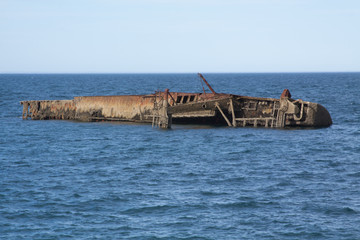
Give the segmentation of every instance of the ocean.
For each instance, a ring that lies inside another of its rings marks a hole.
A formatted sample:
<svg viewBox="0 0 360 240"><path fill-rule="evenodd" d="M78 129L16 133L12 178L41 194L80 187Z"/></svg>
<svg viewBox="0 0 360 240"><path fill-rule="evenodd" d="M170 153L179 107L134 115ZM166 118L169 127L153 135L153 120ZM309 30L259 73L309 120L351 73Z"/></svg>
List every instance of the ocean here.
<svg viewBox="0 0 360 240"><path fill-rule="evenodd" d="M71 99L76 96L135 94L147 94L167 88L171 91L188 92L202 92L201 82L195 74L0 74L0 239L360 239L360 73L283 73L203 74L216 91L248 96L279 98L284 88L289 88L293 98L319 103L326 107L332 116L333 124L330 128L302 129L240 128L193 125L173 125L171 130L152 128L151 124L135 124L112 122L40 121L22 120L22 107L19 102L25 100Z"/></svg>

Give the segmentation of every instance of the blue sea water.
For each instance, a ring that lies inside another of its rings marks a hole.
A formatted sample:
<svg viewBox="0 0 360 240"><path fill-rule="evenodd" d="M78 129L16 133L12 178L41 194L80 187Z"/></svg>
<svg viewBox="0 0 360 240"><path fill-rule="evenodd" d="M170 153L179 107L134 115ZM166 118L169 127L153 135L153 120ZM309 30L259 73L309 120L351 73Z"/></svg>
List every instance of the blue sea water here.
<svg viewBox="0 0 360 240"><path fill-rule="evenodd" d="M168 88L172 91L201 92L201 84L196 74L20 74L0 74L0 239L360 239L360 73L273 73L269 74L203 74L217 92L232 93L242 95L278 98L285 87L291 90L292 97L319 103L328 108L334 123L330 128L285 130L261 128L237 128L189 125L173 125L172 130L160 130L145 124L61 121L27 121L21 119L22 109L19 100L71 99L75 96L94 95L144 94Z"/></svg>

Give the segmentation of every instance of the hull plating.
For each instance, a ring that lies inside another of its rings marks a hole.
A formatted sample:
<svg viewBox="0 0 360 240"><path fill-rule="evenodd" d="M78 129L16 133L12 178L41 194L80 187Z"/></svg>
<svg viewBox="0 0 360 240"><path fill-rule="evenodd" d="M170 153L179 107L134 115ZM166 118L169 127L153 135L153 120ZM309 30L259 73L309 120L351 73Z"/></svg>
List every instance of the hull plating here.
<svg viewBox="0 0 360 240"><path fill-rule="evenodd" d="M322 105L315 103L292 99L288 97L283 97L279 99L269 98L261 98L249 97L227 94L216 94L164 92L159 92L155 94L145 95L99 96L92 96L76 97L72 100L64 100L22 101L23 107L23 118L26 119L30 118L35 120L56 119L63 119L85 121L126 121L152 123L155 125L170 127L172 123L189 123L212 124L226 125L236 127L252 126L275 127L326 127L332 124L331 117L329 113Z"/></svg>

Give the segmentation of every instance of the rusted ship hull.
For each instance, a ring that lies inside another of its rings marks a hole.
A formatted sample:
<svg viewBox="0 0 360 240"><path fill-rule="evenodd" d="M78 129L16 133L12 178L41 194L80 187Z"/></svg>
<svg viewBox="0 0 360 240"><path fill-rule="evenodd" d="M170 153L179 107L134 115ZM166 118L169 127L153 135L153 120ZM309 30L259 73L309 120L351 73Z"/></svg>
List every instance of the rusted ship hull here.
<svg viewBox="0 0 360 240"><path fill-rule="evenodd" d="M275 127L279 128L290 127L327 127L331 125L332 121L329 112L320 104L299 100L294 100L287 96L284 96L278 99L272 98L263 98L249 97L229 94L207 93L181 93L164 91L148 95L97 96L76 97L72 100L26 101L22 101L23 109L23 119L43 120L50 119L58 119L88 121L124 121L150 123L163 128L170 128L172 123L185 123L208 124L226 125L236 127L254 126Z"/></svg>
<svg viewBox="0 0 360 240"><path fill-rule="evenodd" d="M23 109L23 119L31 118L35 120L60 119L87 121L125 121L151 123L155 126L163 128L170 128L172 123L220 124L235 127L257 126L282 128L287 127L327 127L333 124L329 113L321 104L292 99L289 91L285 89L280 98L259 98L228 94L216 93L203 76L199 74L212 93L190 93L171 92L167 89L163 92L155 92L155 94L143 95L97 96L76 97L72 100L66 100L22 101Z"/></svg>

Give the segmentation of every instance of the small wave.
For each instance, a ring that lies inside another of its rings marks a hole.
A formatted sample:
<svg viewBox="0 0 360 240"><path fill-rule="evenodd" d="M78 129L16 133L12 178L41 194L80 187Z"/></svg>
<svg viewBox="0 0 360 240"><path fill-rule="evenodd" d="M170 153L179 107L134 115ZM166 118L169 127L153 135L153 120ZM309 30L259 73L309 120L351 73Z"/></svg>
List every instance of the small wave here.
<svg viewBox="0 0 360 240"><path fill-rule="evenodd" d="M360 172L355 172L357 173L353 173L347 174L347 176L352 177L359 178L360 176Z"/></svg>
<svg viewBox="0 0 360 240"><path fill-rule="evenodd" d="M152 163L148 163L144 164L145 169L146 168L149 168L160 167L164 165L160 163L156 163L154 162Z"/></svg>
<svg viewBox="0 0 360 240"><path fill-rule="evenodd" d="M10 212L3 212L2 214L5 219L13 220L20 219L24 219L28 218L30 219L32 214L31 213L30 211L26 210L22 211Z"/></svg>
<svg viewBox="0 0 360 240"><path fill-rule="evenodd" d="M157 206L151 206L136 208L131 208L121 212L124 214L140 214L138 213L146 214L150 214L157 213L166 212L169 210L175 209L178 207L176 206L164 205L161 205Z"/></svg>
<svg viewBox="0 0 360 240"><path fill-rule="evenodd" d="M254 151L254 149L245 149L240 152L242 153L250 153Z"/></svg>
<svg viewBox="0 0 360 240"><path fill-rule="evenodd" d="M246 138L251 138L255 136L255 134L250 134L252 133L248 134L241 135L241 137Z"/></svg>
<svg viewBox="0 0 360 240"><path fill-rule="evenodd" d="M334 207L335 208L330 208L325 211L326 214L333 215L333 214L338 215L343 215L341 214L349 215L358 214L358 212L353 209L349 207L344 207L340 208Z"/></svg>
<svg viewBox="0 0 360 240"><path fill-rule="evenodd" d="M285 237L290 237L290 239L295 239L293 238L300 239L318 239L323 238L326 236L322 233L320 232L318 232L323 230L319 229L320 230L316 232L300 231L299 232L295 231L282 233L278 233L281 235Z"/></svg>
<svg viewBox="0 0 360 240"><path fill-rule="evenodd" d="M224 182L238 183L242 183L248 179L244 177L232 177L234 178L225 179Z"/></svg>
<svg viewBox="0 0 360 240"><path fill-rule="evenodd" d="M350 207L342 207L327 205L315 205L307 204L301 209L308 211L312 211L322 213L328 215L336 216L345 215L349 215L358 214L358 212L352 208Z"/></svg>
<svg viewBox="0 0 360 240"><path fill-rule="evenodd" d="M301 179L312 179L314 177L314 173L312 173L307 171L303 171L301 172L296 174L296 178L297 177Z"/></svg>
<svg viewBox="0 0 360 240"><path fill-rule="evenodd" d="M276 184L277 187L281 187L292 186L294 185L293 181L289 180L281 180L280 182Z"/></svg>
<svg viewBox="0 0 360 240"><path fill-rule="evenodd" d="M221 204L217 204L218 207L223 208L239 209L246 208L255 208L259 207L258 204L258 202L254 201L243 201L241 202L237 202Z"/></svg>
<svg viewBox="0 0 360 240"><path fill-rule="evenodd" d="M200 194L204 196L218 196L225 195L228 193L222 192L206 191L201 191Z"/></svg>

